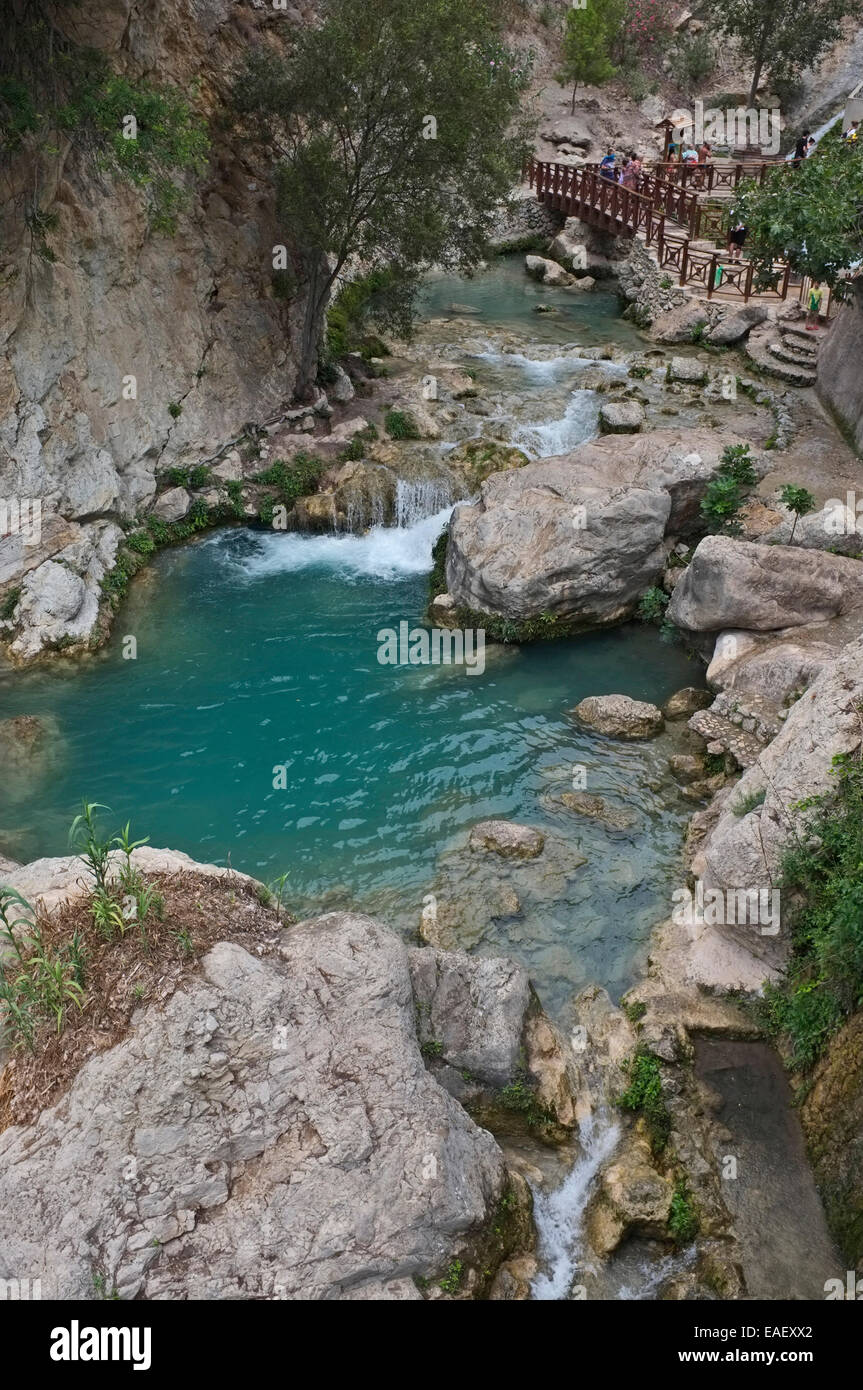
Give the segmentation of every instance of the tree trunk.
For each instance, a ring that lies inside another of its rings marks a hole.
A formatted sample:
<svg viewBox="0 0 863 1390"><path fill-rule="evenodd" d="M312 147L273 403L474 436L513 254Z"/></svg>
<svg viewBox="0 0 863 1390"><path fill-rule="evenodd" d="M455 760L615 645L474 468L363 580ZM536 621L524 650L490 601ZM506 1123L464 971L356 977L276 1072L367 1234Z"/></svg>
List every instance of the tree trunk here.
<svg viewBox="0 0 863 1390"><path fill-rule="evenodd" d="M765 29L761 34L755 54L755 64L748 102L749 107L753 107L755 103L763 66L767 39L767 33Z"/></svg>
<svg viewBox="0 0 863 1390"><path fill-rule="evenodd" d="M575 114L575 106L577 86L578 84L576 80L573 85L571 99L571 103L570 114L573 115Z"/></svg>
<svg viewBox="0 0 863 1390"><path fill-rule="evenodd" d="M313 400L318 364L318 356L323 327L324 314L329 286L322 277L320 261L316 259L309 267L306 279L307 295L300 337L298 367L294 393L296 399L302 403Z"/></svg>

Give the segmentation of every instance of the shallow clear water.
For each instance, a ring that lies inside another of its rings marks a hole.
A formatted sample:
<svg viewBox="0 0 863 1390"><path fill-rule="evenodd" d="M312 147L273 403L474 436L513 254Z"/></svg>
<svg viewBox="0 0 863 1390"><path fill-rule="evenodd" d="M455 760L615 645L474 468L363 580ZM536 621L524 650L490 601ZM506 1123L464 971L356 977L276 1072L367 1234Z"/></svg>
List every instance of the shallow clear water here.
<svg viewBox="0 0 863 1390"><path fill-rule="evenodd" d="M540 342L552 344L576 343L583 346L597 346L613 342L619 346L634 349L644 345L644 338L635 326L619 318L619 301L615 292L599 283L591 292L549 288L533 280L525 273L523 254L495 257L485 269L468 279L440 273L429 277L421 302L422 313L428 317L452 316L468 319L477 325L512 331ZM547 314L535 312L538 304L549 305L555 312Z"/></svg>
<svg viewBox="0 0 863 1390"><path fill-rule="evenodd" d="M343 902L372 909L400 928L416 929L424 898L442 869L458 898L486 897L486 874L494 885L513 875L497 860L463 853L470 825L491 815L547 826L553 838L537 866L512 871L524 911L503 921L463 924L463 945L512 952L527 962L552 1007L562 1007L574 987L595 977L617 989L627 984L677 855L685 809L662 777L669 751L658 745L615 744L578 731L565 712L587 693L618 691L657 701L698 677L693 663L640 626L524 649L489 647L485 673L468 675L464 667L390 667L378 663L378 630L421 620L432 544L446 517L445 512L404 529L380 529L363 537L266 534L236 529L161 555L125 605L109 648L82 668L7 675L0 683L2 714L29 713L56 721L51 757L17 783L7 776L0 818L0 848L19 859L66 852L66 831L81 796L109 805L118 824L131 817L135 832L208 861L226 862L269 881L288 870L290 906L304 912ZM637 817L632 832L614 832L550 807L549 798L571 786L573 764L585 764L588 789L625 803ZM123 660L124 637L137 639L137 659ZM274 789L274 768L286 766L286 790Z"/></svg>

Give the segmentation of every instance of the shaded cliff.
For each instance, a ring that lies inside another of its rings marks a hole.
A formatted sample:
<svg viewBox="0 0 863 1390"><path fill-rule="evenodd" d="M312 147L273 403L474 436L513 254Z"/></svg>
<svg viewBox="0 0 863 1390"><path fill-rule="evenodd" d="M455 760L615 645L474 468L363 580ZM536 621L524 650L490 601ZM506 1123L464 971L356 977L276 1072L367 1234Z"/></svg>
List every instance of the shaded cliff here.
<svg viewBox="0 0 863 1390"><path fill-rule="evenodd" d="M178 88L205 121L211 144L204 174L184 176L188 199L173 237L148 226L146 199L129 181L106 172L88 144L61 134L37 156L27 140L4 168L0 282L0 498L42 498L44 558L68 543L68 532L59 526L54 547L50 535L58 517L73 521L128 516L155 494L155 473L177 463L194 464L240 432L247 422L273 416L291 396L295 372L290 340L300 306L273 294L272 246L278 241L265 151L238 144L224 115L233 69L252 39L267 28L276 43L313 12L240 10L228 0L163 0L140 13L132 0L102 0L85 6L56 7L51 14L67 41L105 55L112 71L134 82ZM41 256L21 206L32 206L36 179L39 214L49 223L50 260Z"/></svg>
<svg viewBox="0 0 863 1390"><path fill-rule="evenodd" d="M863 372L860 365L863 358L863 286L858 283L858 287L850 302L842 307L826 341L819 353L817 387L819 394L848 433L856 450L863 453Z"/></svg>

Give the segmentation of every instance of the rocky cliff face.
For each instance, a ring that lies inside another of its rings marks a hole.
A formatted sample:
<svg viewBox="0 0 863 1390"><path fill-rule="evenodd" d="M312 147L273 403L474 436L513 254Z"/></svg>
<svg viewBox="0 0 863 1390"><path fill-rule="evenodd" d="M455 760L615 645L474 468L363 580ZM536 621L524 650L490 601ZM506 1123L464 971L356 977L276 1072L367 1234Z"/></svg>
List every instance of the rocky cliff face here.
<svg viewBox="0 0 863 1390"><path fill-rule="evenodd" d="M241 432L245 423L273 418L290 398L295 378L290 336L300 307L272 297L272 246L279 242L264 152L239 146L221 119L232 73L250 40L266 28L283 38L314 11L241 9L227 0L166 0L142 10L130 0L100 0L59 15L74 42L105 52L114 70L136 80L192 91L209 120L212 145L208 171L190 190L191 203L174 236L149 231L142 196L122 179L100 174L93 160L61 138L57 155L46 160L41 208L58 219L50 237L55 263L34 256L18 203L33 158L28 150L10 170L0 223L0 499L41 501L41 543L23 542L21 535L0 536L0 592L53 557L80 580L92 599L119 537L104 525L131 516L154 496L156 474L172 465L199 463ZM84 592L66 595L66 605L85 602Z"/></svg>
<svg viewBox="0 0 863 1390"><path fill-rule="evenodd" d="M857 450L863 453L863 374L860 369L860 363L863 358L863 288L858 288L850 302L843 306L819 354L817 387L820 395L849 433Z"/></svg>
<svg viewBox="0 0 863 1390"><path fill-rule="evenodd" d="M167 993L153 990L141 984L131 1014L113 1035L89 1036L85 1016L63 1039L76 1052L73 1067L51 1068L49 1104L29 1105L27 1075L39 1059L7 1056L0 1078L0 1236L0 1278L41 1278L43 1297L91 1297L96 1277L121 1297L409 1299L492 1294L494 1277L506 1260L532 1243L529 1190L488 1131L478 1126L451 1092L468 1061L475 1090L513 1082L522 1048L543 1067L555 1049L533 1047L538 1023L525 972L512 962L425 950L409 951L395 935L367 917L341 912L289 927L259 903L251 880L168 851L147 849L134 854L138 871L159 875L168 923L179 902L197 904L190 926L198 961L188 959ZM73 910L83 891L79 860L38 860L8 878L47 914ZM87 1182L68 1185L62 1173L87 1168ZM111 943L113 958L129 948L131 935Z"/></svg>

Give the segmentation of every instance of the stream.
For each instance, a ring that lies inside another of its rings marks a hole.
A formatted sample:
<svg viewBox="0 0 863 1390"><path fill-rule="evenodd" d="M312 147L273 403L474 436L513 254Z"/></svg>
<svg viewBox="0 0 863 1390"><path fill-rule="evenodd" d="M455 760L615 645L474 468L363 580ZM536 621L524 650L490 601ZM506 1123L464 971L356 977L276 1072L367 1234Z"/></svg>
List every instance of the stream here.
<svg viewBox="0 0 863 1390"><path fill-rule="evenodd" d="M132 587L106 647L89 661L21 672L0 668L0 715L35 714L50 730L44 754L5 775L0 813L0 851L20 861L67 852L67 829L83 798L108 805L113 827L131 820L134 835L271 881L286 873L285 902L298 917L345 906L371 913L413 940L427 903L434 902L448 946L514 957L526 966L548 1013L566 1028L575 992L595 980L617 999L642 973L650 931L667 912L672 888L680 880L682 837L691 811L667 769L686 732L679 724L646 744L612 741L579 728L567 712L585 695L617 692L660 704L679 687L703 683L702 666L638 622L567 642L486 648L484 669L380 664L380 631L423 623L432 546L448 520L453 500L444 481L404 478L398 485L395 527L304 536L232 527L160 554ZM429 279L418 333L405 355L424 371L441 362L472 370L478 394L461 404L430 453L440 459L465 438L488 437L519 446L532 459L562 453L597 433L601 391L628 386L629 355L650 351L638 331L621 319L611 290L574 297L527 280L520 257L509 257L469 280L440 276ZM618 1119L605 1115L583 1130L573 1166L560 1183L534 1189L542 1266L532 1290L539 1301L572 1298L584 1274L604 1298L649 1298L690 1259L631 1246L605 1285L582 1267L581 1222L593 1179L619 1139ZM547 848L537 861L506 863L467 851L469 828L488 816L511 819L544 829ZM574 813L561 798L575 785L601 797L617 814L615 825ZM681 425L698 423L703 403L683 398L668 413Z"/></svg>

